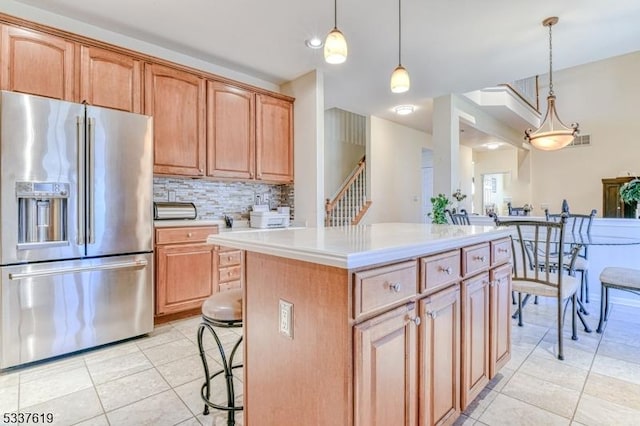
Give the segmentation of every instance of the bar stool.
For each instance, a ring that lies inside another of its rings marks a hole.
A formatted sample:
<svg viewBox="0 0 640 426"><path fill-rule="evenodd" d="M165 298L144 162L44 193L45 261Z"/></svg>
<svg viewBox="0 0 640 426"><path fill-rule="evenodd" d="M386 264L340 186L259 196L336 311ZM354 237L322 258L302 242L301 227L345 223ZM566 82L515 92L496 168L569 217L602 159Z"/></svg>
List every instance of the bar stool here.
<svg viewBox="0 0 640 426"><path fill-rule="evenodd" d="M602 333L604 324L608 319L610 311L609 298L609 289L612 288L631 292L640 295L640 270L620 267L605 267L599 277L602 285L601 294L600 319L598 324L597 333Z"/></svg>
<svg viewBox="0 0 640 426"><path fill-rule="evenodd" d="M240 336L234 346L228 359L221 341L214 327L223 328L239 328L243 326L242 317L242 289L235 289L214 294L203 303L202 310L202 319L198 331L198 346L205 373L205 382L201 388L201 396L205 404L203 414L208 415L210 407L216 409L226 411L228 415L227 425L231 426L235 425L235 412L243 410L243 406L235 406L235 394L233 378L233 369L242 368L242 364L234 365L233 360L237 350L244 337ZM203 338L205 330L209 331L213 336L217 344L221 357L223 368L211 375L203 346ZM219 405L210 401L211 389L211 380L223 373L226 381L227 405Z"/></svg>

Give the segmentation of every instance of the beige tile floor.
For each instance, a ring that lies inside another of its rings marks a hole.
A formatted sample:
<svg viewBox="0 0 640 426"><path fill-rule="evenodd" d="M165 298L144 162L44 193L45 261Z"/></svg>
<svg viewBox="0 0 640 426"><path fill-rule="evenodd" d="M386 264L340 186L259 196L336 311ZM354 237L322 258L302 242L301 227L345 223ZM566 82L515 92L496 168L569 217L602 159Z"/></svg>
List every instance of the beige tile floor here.
<svg viewBox="0 0 640 426"><path fill-rule="evenodd" d="M197 317L158 326L149 336L0 373L0 412L54 412L55 425L225 425L225 414L213 411L209 416L203 416L199 393L203 372L196 345L196 331L199 321ZM567 323L565 345L566 361L555 359L556 341L554 325L555 306L550 302L526 306L524 328L514 325L512 339L513 351L512 359L464 413L457 423L467 425L640 425L640 309L614 305L610 320L604 334L586 334L579 328L579 341L570 341ZM240 333L241 329L228 329L221 332L226 345L231 346ZM586 318L594 329L597 324L597 304L592 302L588 307L594 312ZM215 389L216 401L224 401L224 388L220 385ZM238 394L242 393L242 375L240 371L237 383ZM213 364L220 357L212 350L208 350ZM208 339L205 347L213 349L213 341ZM242 425L242 412L238 416L238 424Z"/></svg>

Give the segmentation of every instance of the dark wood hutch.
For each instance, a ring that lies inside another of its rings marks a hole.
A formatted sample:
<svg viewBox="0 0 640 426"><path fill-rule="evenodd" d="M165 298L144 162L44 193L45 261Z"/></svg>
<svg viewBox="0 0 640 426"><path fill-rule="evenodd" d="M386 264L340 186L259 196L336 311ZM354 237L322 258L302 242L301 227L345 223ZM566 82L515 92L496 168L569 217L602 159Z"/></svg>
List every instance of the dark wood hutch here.
<svg viewBox="0 0 640 426"><path fill-rule="evenodd" d="M634 176L625 176L627 177L606 178L602 179L603 189L603 203L602 216L606 218L635 218L636 208L636 203L627 204L621 201L619 194L620 187L625 183L630 181L636 177Z"/></svg>

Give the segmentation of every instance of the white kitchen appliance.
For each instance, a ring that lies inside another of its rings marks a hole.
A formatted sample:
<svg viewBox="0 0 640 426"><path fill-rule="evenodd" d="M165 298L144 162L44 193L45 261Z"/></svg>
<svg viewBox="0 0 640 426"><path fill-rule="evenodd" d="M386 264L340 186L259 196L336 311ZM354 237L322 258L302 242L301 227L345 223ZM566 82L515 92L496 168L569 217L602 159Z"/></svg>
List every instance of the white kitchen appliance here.
<svg viewBox="0 0 640 426"><path fill-rule="evenodd" d="M286 213L281 210L277 211L270 211L268 205L254 205L251 213L250 214L250 226L253 228L281 228L288 227L290 223L290 219L288 209L286 209Z"/></svg>

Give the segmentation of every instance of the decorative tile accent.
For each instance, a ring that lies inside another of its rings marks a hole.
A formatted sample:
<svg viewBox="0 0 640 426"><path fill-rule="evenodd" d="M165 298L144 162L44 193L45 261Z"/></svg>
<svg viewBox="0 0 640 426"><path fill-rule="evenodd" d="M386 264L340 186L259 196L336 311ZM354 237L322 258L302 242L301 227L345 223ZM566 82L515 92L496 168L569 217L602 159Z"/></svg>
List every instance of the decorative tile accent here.
<svg viewBox="0 0 640 426"><path fill-rule="evenodd" d="M153 195L154 201L168 201L168 191L175 191L175 201L182 202L194 202L198 213L197 219L206 220L223 219L223 215L229 215L237 219L249 219L250 207L256 203L256 195L263 199L267 194L270 207L274 209L279 206L291 206L291 219L293 219L293 184L280 185L256 182L231 182L155 176L153 186Z"/></svg>

